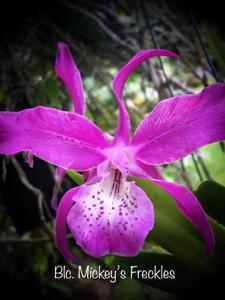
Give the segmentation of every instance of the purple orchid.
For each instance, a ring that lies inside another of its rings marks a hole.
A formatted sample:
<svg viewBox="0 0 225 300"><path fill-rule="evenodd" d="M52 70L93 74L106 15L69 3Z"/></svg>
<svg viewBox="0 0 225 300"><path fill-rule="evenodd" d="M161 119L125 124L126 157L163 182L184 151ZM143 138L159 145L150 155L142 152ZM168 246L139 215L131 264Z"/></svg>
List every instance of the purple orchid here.
<svg viewBox="0 0 225 300"><path fill-rule="evenodd" d="M150 114L145 117L130 140L130 119L123 100L123 89L127 79L140 63L155 56L165 56L173 58L178 58L175 54L166 50L145 50L138 53L122 68L114 78L112 86L119 109L119 117L115 137L111 140L92 122L83 116L85 109L85 100L81 77L67 45L59 42L56 63L56 72L65 83L74 101L75 112L67 112L41 106L17 112L0 112L0 153L8 155L15 154L22 151L26 151L45 161L65 170L69 169L84 172L86 181L83 185L70 189L63 197L57 210L56 223L56 231L58 248L66 258L76 262L77 260L69 250L66 237L67 225L79 246L87 253L96 257L112 254L124 256L134 256L139 252L149 231L153 228L154 220L153 204L142 189L132 182L126 180L128 175L149 179L165 190L174 198L179 209L198 229L202 234L206 244L206 257L212 254L214 247L214 235L203 209L195 196L185 187L179 184L166 181L156 169L156 165L168 164L183 158L199 147L212 142L225 140L225 85L220 83L211 85L197 94L180 95L160 102Z"/></svg>

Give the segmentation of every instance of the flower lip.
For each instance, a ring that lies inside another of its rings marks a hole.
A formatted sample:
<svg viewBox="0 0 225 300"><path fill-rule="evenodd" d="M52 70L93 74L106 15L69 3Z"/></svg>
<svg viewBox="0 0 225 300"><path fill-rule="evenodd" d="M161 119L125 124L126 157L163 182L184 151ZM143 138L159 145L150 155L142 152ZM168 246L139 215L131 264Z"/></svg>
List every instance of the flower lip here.
<svg viewBox="0 0 225 300"><path fill-rule="evenodd" d="M137 255L143 245L146 236L153 226L154 220L154 216L152 203L143 191L132 182L128 182L122 175L119 170L113 169L110 165L107 175L93 185L85 185L79 187L79 191L74 198L74 204L69 213L67 219L68 225L75 239L77 244L81 246L84 251L92 256L99 257L110 254L115 254L125 256L132 256Z"/></svg>

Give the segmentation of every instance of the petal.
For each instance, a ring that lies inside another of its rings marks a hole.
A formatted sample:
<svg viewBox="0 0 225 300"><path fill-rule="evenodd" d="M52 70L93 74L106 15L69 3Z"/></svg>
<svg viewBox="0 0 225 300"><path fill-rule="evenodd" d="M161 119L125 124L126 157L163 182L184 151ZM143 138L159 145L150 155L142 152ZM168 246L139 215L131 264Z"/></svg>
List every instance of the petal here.
<svg viewBox="0 0 225 300"><path fill-rule="evenodd" d="M58 76L63 80L69 91L72 97L74 104L74 110L75 112L80 114L84 114L86 106L84 93L82 81L80 73L74 61L71 53L69 47L65 44L59 41L55 65L55 69Z"/></svg>
<svg viewBox="0 0 225 300"><path fill-rule="evenodd" d="M67 235L67 216L72 207L74 203L73 200L73 196L77 193L78 189L77 186L76 188L70 189L63 197L58 207L56 217L56 240L57 246L59 250L65 258L76 263L79 263L78 259L72 254L68 246Z"/></svg>
<svg viewBox="0 0 225 300"><path fill-rule="evenodd" d="M24 110L20 112L0 112L0 153L5 154L14 154L23 151L29 151L34 155L48 162L60 167L67 169L82 170L86 170L90 168L95 167L101 162L105 160L105 155L102 154L103 149L109 145L104 135L98 127L84 117L78 114L69 112L65 112L55 109L40 107Z"/></svg>
<svg viewBox="0 0 225 300"><path fill-rule="evenodd" d="M220 141L225 139L225 84L218 83L210 86L204 89L200 93L177 96L160 102L152 112L144 119L135 132L131 145L136 153L136 157L146 163L151 164L166 164L184 157L197 148L209 143Z"/></svg>
<svg viewBox="0 0 225 300"><path fill-rule="evenodd" d="M177 58L177 55L169 51L160 49L156 49L152 50L144 50L139 52L133 57L131 59L126 65L121 68L113 80L112 87L118 103L119 109L119 117L114 143L123 143L127 144L129 141L130 125L130 121L129 116L124 103L123 96L123 92L124 86L128 78L137 67L141 63L150 58L158 56L166 56L170 57Z"/></svg>
<svg viewBox="0 0 225 300"><path fill-rule="evenodd" d="M69 227L78 245L87 253L93 256L98 257L110 254L114 254L124 256L133 256L137 254L143 245L146 236L153 226L154 220L153 205L142 189L138 187L132 182L127 182L122 178L121 173L117 170L111 170L108 175L101 181L92 185L84 185L79 188L79 191L74 198L76 202L70 211L67 219Z"/></svg>
<svg viewBox="0 0 225 300"><path fill-rule="evenodd" d="M195 196L190 190L183 186L177 183L174 183L163 180L158 179L154 179L149 172L148 166L147 166L142 163L138 163L145 173L143 177L152 181L159 186L169 193L175 200L178 208L183 213L185 217L189 219L193 224L201 233L204 239L206 247L205 260L207 260L210 255L212 255L214 249L215 243L215 238L210 224L207 218L207 216L198 200Z"/></svg>
<svg viewBox="0 0 225 300"><path fill-rule="evenodd" d="M71 53L69 47L65 44L59 41L55 65L55 69L57 74L64 82L70 92L74 102L74 111L80 114L84 114L85 112L86 104L83 87L82 80L78 69L74 61ZM62 180L60 179L56 181L52 198L52 205L56 210L57 206L57 198L58 192L60 188Z"/></svg>

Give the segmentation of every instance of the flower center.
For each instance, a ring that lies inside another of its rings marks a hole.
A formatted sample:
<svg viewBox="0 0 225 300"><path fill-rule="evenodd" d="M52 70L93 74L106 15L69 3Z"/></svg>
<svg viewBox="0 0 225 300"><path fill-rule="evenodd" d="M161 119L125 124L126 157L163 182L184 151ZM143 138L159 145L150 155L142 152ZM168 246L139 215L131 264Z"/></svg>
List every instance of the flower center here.
<svg viewBox="0 0 225 300"><path fill-rule="evenodd" d="M111 166L107 175L99 184L99 185L101 188L101 190L105 190L104 191L106 198L110 198L113 201L120 198L123 195L126 188L125 185L126 185L125 180L122 175L120 171L118 169Z"/></svg>
<svg viewBox="0 0 225 300"><path fill-rule="evenodd" d="M132 156L127 147L114 147L116 148L107 149L106 153L105 154L107 155L108 159L111 163L111 169L117 170L120 174L121 172L123 177L127 177L128 173L129 165L132 161ZM115 174L115 180L117 179L118 181L119 174Z"/></svg>
<svg viewBox="0 0 225 300"><path fill-rule="evenodd" d="M116 169L114 173L114 177L111 189L109 196L114 198L114 199L119 197L121 184L121 179L122 175L119 171L119 170Z"/></svg>

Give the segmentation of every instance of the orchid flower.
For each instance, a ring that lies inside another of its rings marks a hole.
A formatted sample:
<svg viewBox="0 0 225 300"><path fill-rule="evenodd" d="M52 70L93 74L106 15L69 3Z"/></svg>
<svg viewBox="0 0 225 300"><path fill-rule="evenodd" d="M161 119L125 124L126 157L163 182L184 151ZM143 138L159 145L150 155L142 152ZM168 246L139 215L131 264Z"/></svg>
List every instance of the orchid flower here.
<svg viewBox="0 0 225 300"><path fill-rule="evenodd" d="M59 42L56 63L56 72L64 82L72 96L76 112L67 112L56 109L41 106L17 112L0 112L0 153L7 155L15 154L22 151L26 151L45 161L65 170L69 169L90 174L84 184L71 189L64 194L57 209L56 224L56 235L58 248L67 259L78 262L69 249L66 236L68 226L77 244L88 254L95 257L99 257L110 254L125 256L136 256L142 248L146 237L154 225L154 212L152 203L143 190L131 181L127 181L127 175L148 179L152 181L168 192L174 199L179 209L197 228L201 233L206 243L206 258L213 253L214 245L214 235L205 213L197 199L190 190L180 184L166 181L157 170L155 166L172 163L183 158L199 147L210 143L225 140L225 85L220 83L211 85L197 94L191 94L176 96L160 102L143 120L130 139L130 120L123 98L123 92L124 86L130 74L144 61L153 57L162 56L177 58L175 54L169 51L160 49L140 51L118 72L113 81L112 87L119 109L118 123L115 134L112 140L97 126L83 115L85 111L85 100L81 77L67 45Z"/></svg>

